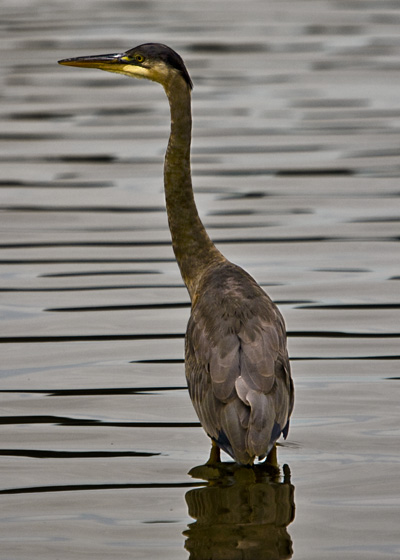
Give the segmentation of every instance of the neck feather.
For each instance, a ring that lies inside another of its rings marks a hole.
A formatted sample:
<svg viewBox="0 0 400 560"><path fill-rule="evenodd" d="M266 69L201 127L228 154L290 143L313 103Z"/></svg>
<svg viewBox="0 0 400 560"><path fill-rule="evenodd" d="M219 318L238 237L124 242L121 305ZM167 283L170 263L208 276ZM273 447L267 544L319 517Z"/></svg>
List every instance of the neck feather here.
<svg viewBox="0 0 400 560"><path fill-rule="evenodd" d="M168 219L172 238L173 249L185 284L193 301L195 295L198 282L204 272L213 262L224 260L223 256L216 248L209 237L199 217L194 199L191 179L190 154L192 120L191 115L191 98L190 89L182 78L178 77L171 81L165 89L170 104L171 118L171 130L165 158L164 173L164 181Z"/></svg>

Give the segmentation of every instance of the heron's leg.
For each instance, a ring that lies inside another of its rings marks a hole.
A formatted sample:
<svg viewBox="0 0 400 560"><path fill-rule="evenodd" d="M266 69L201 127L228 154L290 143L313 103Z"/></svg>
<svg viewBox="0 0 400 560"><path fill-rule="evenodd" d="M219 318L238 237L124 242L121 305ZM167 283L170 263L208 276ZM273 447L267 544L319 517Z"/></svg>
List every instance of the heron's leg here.
<svg viewBox="0 0 400 560"><path fill-rule="evenodd" d="M266 463L270 464L276 467L278 467L277 453L277 449L276 444L274 444L266 459Z"/></svg>
<svg viewBox="0 0 400 560"><path fill-rule="evenodd" d="M220 449L214 440L212 440L212 445L211 449L210 456L206 464L210 465L221 462L220 453Z"/></svg>

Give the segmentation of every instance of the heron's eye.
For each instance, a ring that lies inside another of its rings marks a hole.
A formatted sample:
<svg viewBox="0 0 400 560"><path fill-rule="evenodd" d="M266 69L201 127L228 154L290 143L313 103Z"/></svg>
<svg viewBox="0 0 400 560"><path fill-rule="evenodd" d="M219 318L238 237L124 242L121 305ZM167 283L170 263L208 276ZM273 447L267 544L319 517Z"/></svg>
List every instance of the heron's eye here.
<svg viewBox="0 0 400 560"><path fill-rule="evenodd" d="M142 63L144 60L144 56L143 56L140 54L135 54L134 57L137 62Z"/></svg>

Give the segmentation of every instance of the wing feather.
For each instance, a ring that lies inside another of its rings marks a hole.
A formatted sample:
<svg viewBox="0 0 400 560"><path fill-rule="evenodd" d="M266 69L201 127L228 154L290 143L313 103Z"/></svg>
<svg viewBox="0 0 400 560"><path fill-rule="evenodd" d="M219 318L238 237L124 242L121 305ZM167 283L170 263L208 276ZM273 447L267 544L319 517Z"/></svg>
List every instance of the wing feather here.
<svg viewBox="0 0 400 560"><path fill-rule="evenodd" d="M195 409L206 432L237 461L243 463L252 463L255 457L266 455L282 431L286 435L289 417L293 407L293 389L287 352L285 326L280 313L268 297L248 274L230 265L230 275L223 285L224 290L219 286L213 291L215 280L208 279L208 287L199 287L199 295L193 308L186 335L186 374L190 393Z"/></svg>

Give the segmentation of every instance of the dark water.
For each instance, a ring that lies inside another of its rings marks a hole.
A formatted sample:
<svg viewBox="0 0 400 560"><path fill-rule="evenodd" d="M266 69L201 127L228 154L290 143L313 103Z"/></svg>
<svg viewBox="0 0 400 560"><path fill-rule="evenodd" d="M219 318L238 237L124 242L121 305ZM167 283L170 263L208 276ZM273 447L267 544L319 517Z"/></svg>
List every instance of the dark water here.
<svg viewBox="0 0 400 560"><path fill-rule="evenodd" d="M1 348L0 550L2 559L167 558L216 559L394 559L400 556L399 336L400 108L400 4L399 0L223 2L173 1L68 3L12 0L2 3L2 69L0 200L1 208ZM280 472L227 467L222 472L202 467L210 448L190 404L183 373L183 338L190 305L172 254L162 192L162 163L169 127L168 105L161 87L105 73L60 67L55 62L64 57L120 51L146 41L166 42L182 54L195 83L193 165L196 200L208 230L224 254L251 272L279 305L287 322L297 398L290 437L279 449Z"/></svg>

